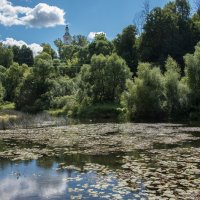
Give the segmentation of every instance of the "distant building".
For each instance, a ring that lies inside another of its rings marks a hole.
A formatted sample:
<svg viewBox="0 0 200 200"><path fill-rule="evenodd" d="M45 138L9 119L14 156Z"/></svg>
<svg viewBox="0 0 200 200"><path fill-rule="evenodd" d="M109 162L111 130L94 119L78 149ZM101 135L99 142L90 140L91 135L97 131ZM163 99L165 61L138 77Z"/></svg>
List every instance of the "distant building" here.
<svg viewBox="0 0 200 200"><path fill-rule="evenodd" d="M64 33L63 40L64 44L69 45L72 43L72 38L69 32L69 28L68 25L66 25L65 30L65 35Z"/></svg>

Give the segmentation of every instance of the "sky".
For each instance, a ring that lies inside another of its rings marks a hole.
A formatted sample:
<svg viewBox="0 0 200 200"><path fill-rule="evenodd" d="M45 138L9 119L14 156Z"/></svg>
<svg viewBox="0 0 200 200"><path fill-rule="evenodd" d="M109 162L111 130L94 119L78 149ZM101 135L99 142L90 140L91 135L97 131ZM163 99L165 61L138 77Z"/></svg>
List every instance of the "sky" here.
<svg viewBox="0 0 200 200"><path fill-rule="evenodd" d="M45 43L50 43L52 46L54 40L63 36L66 24L69 24L69 27L71 35L77 35L79 34L87 36L91 39L98 32L104 32L109 39L113 39L117 34L121 32L123 28L131 24L133 24L134 18L143 8L143 0L0 0L0 41L6 44L16 44L20 46L24 44L30 47L36 53L41 50L38 44ZM149 0L151 8L158 6L164 6L169 0ZM191 3L194 0L190 0Z"/></svg>

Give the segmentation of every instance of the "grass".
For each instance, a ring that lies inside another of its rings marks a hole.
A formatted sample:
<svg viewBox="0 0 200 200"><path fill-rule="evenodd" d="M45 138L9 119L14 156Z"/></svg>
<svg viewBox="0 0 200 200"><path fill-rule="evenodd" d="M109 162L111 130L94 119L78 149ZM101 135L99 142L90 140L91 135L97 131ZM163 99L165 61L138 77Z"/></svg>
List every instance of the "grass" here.
<svg viewBox="0 0 200 200"><path fill-rule="evenodd" d="M11 102L5 102L1 104L0 105L0 110L14 110L15 108L15 104Z"/></svg>
<svg viewBox="0 0 200 200"><path fill-rule="evenodd" d="M64 109L52 109L45 111L50 115L55 117L65 115L66 113Z"/></svg>
<svg viewBox="0 0 200 200"><path fill-rule="evenodd" d="M6 122L10 120L14 120L18 118L18 115L14 112L15 106L15 104L11 102L2 102L4 103L0 104L0 121L4 121Z"/></svg>
<svg viewBox="0 0 200 200"><path fill-rule="evenodd" d="M7 121L16 119L19 117L16 115L2 114L0 114L0 121Z"/></svg>

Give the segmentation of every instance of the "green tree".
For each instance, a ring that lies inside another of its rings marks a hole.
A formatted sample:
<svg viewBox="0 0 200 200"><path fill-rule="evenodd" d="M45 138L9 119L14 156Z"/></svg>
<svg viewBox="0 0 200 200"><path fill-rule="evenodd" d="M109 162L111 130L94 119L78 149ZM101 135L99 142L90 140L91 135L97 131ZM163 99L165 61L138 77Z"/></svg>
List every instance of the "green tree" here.
<svg viewBox="0 0 200 200"><path fill-rule="evenodd" d="M127 89L122 95L121 99L121 103L124 109L124 111L127 117L131 119L144 120L159 120L163 119L163 107L165 98L164 97L164 87L163 78L159 68L155 67L151 68L153 67L149 64L147 63L140 63L138 67L137 77L135 77L134 82L130 81L127 82Z"/></svg>
<svg viewBox="0 0 200 200"><path fill-rule="evenodd" d="M58 49L59 58L62 59L63 59L62 54L62 49L64 44L63 43L61 39L59 38L55 40L54 43L55 45Z"/></svg>
<svg viewBox="0 0 200 200"><path fill-rule="evenodd" d="M188 54L184 57L185 61L186 69L186 76L188 81L188 85L190 90L190 101L192 115L194 112L195 117L196 119L196 115L195 113L199 113L197 115L199 115L200 109L200 44L199 42L195 48L195 50L194 54Z"/></svg>
<svg viewBox="0 0 200 200"><path fill-rule="evenodd" d="M90 42L86 39L88 38L82 35L76 35L78 36L73 36L72 44L75 45L79 46L80 47L86 47L89 43Z"/></svg>
<svg viewBox="0 0 200 200"><path fill-rule="evenodd" d="M5 46L0 43L0 65L1 65L7 68L10 67L10 66L13 62L13 54L12 49L9 48Z"/></svg>
<svg viewBox="0 0 200 200"><path fill-rule="evenodd" d="M131 75L130 70L126 64L125 60L124 60L116 54L113 54L107 58L105 69L106 85L106 92L107 100L111 102L119 103L120 99L121 93L125 90L126 80L131 78Z"/></svg>
<svg viewBox="0 0 200 200"><path fill-rule="evenodd" d="M103 34L97 34L92 42L90 43L88 49L89 47L89 52L90 58L94 55L96 54L97 55L103 54L104 56L108 55L112 55L111 54L113 50L113 46L112 42L111 42L107 39L105 34L101 33Z"/></svg>
<svg viewBox="0 0 200 200"><path fill-rule="evenodd" d="M14 63L8 68L5 74L5 83L4 85L6 90L6 94L5 99L8 101L14 101L16 93L16 90L17 88L21 83L25 75L28 70L28 66L26 65L19 65L18 63Z"/></svg>
<svg viewBox="0 0 200 200"><path fill-rule="evenodd" d="M20 47L15 45L13 46L12 47L13 57L13 61L17 63L19 63L19 59L20 49Z"/></svg>
<svg viewBox="0 0 200 200"><path fill-rule="evenodd" d="M34 62L33 53L31 49L25 45L23 45L20 49L18 57L18 62L20 65L25 64L29 65L27 66L32 66Z"/></svg>
<svg viewBox="0 0 200 200"><path fill-rule="evenodd" d="M89 98L93 104L100 103L106 103L110 102L115 103L119 103L120 96L123 91L125 87L126 79L127 79L131 77L131 73L124 60L115 54L113 54L110 56L105 57L105 56L101 54L99 55L94 55L91 60L91 65L86 65L81 69L80 76L80 86L79 86L81 94L82 94L80 99L84 99L81 97L85 96Z"/></svg>
<svg viewBox="0 0 200 200"><path fill-rule="evenodd" d="M166 104L166 109L169 117L177 117L178 112L180 112L179 95L179 82L181 77L180 73L180 69L177 63L170 57L167 60L165 65L166 71L164 75L165 85Z"/></svg>
<svg viewBox="0 0 200 200"><path fill-rule="evenodd" d="M136 72L136 68L138 63L137 60L136 40L136 27L132 25L130 25L123 30L122 34L118 34L116 38L115 38L113 42L114 44L115 50L119 56L120 56L125 60L127 64L131 69L132 71Z"/></svg>
<svg viewBox="0 0 200 200"><path fill-rule="evenodd" d="M50 44L44 43L41 44L41 45L43 48L43 52L47 53L48 54L53 58L51 59L55 59L57 56L55 51L53 51L55 50L51 48Z"/></svg>
<svg viewBox="0 0 200 200"><path fill-rule="evenodd" d="M4 98L5 90L1 82L0 83L0 103L2 103Z"/></svg>
<svg viewBox="0 0 200 200"><path fill-rule="evenodd" d="M38 112L49 108L53 97L52 96L51 92L50 92L53 85L53 84L52 80L55 75L55 73L52 60L50 59L45 60L40 57L46 55L47 55L51 57L50 55L43 53L42 54L36 57L34 66L31 70L29 76L28 74L22 83L18 88L17 93L15 100L16 105L16 109L28 112Z"/></svg>
<svg viewBox="0 0 200 200"><path fill-rule="evenodd" d="M159 8L155 8L148 14L146 22L144 26L144 30L141 36L139 48L140 50L140 56L142 61L149 62L157 63L162 65L163 68L165 61L169 55L175 59L182 67L183 65L183 57L187 52L192 53L194 46L199 40L199 31L197 27L194 22L190 18L190 6L187 0L175 0L177 1L167 3L163 9Z"/></svg>
<svg viewBox="0 0 200 200"><path fill-rule="evenodd" d="M4 67L0 65L0 80L4 86L5 83L6 77L6 70L8 70Z"/></svg>

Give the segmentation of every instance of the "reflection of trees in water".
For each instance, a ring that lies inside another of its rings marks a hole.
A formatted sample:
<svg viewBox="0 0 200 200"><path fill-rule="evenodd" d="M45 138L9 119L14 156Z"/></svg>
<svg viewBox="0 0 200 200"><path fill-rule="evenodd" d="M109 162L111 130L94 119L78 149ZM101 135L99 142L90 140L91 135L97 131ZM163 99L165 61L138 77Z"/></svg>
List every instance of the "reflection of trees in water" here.
<svg viewBox="0 0 200 200"><path fill-rule="evenodd" d="M5 169L9 166L12 167L16 166L16 163L18 165L22 164L26 166L28 166L32 161L31 160L23 161L12 161L8 159L2 158L0 160L0 170L4 170Z"/></svg>
<svg viewBox="0 0 200 200"><path fill-rule="evenodd" d="M54 158L57 163L63 163L66 165L64 166L72 165L79 168L83 171L85 163L94 163L102 165L105 165L111 168L112 169L118 168L120 166L121 156L125 155L123 154L125 153L117 152L119 153L114 153L103 155L94 155L76 154L69 154L71 155L65 154L61 154L58 156Z"/></svg>
<svg viewBox="0 0 200 200"><path fill-rule="evenodd" d="M46 169L48 169L52 168L54 163L54 159L47 157L43 157L41 158L36 161L36 165L39 167Z"/></svg>
<svg viewBox="0 0 200 200"><path fill-rule="evenodd" d="M9 161L11 160L6 159L2 159L1 157L0 162L0 169L3 170L9 165L14 165Z"/></svg>

